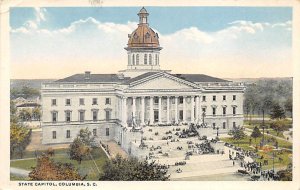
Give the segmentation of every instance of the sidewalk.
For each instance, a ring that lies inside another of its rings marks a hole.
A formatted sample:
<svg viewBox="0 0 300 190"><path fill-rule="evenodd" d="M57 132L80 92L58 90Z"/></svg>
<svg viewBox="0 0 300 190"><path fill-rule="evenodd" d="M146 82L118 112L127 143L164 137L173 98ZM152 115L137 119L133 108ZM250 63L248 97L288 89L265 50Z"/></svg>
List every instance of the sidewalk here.
<svg viewBox="0 0 300 190"><path fill-rule="evenodd" d="M11 167L10 170L10 174L12 174L18 176L24 177L28 177L28 176L30 172L31 171L29 171L22 169L15 168Z"/></svg>

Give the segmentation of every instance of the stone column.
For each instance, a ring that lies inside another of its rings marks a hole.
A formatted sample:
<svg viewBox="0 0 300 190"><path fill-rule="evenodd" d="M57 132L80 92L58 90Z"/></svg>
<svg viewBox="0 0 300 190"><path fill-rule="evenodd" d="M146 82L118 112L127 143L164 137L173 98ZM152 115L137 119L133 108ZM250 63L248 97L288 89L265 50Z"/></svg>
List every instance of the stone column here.
<svg viewBox="0 0 300 190"><path fill-rule="evenodd" d="M175 98L175 122L178 123L178 96L173 97Z"/></svg>
<svg viewBox="0 0 300 190"><path fill-rule="evenodd" d="M159 99L158 106L159 113L158 117L159 115L158 119L158 123L161 123L162 109L161 110L162 106L162 98L160 95L159 97L158 101Z"/></svg>
<svg viewBox="0 0 300 190"><path fill-rule="evenodd" d="M122 100L122 122L124 127L127 127L127 97L123 97Z"/></svg>
<svg viewBox="0 0 300 190"><path fill-rule="evenodd" d="M186 96L183 96L183 122L186 122Z"/></svg>
<svg viewBox="0 0 300 190"><path fill-rule="evenodd" d="M196 117L196 122L200 121L199 120L199 112L200 114L199 109L199 96L196 96L196 110L195 108L196 112L196 115L195 113Z"/></svg>
<svg viewBox="0 0 300 190"><path fill-rule="evenodd" d="M154 117L153 113L154 115L153 110L153 96L150 96L150 115L149 113L150 117L150 124L153 124Z"/></svg>
<svg viewBox="0 0 300 190"><path fill-rule="evenodd" d="M145 97L141 97L141 105L142 103L141 108L141 125L142 125L146 124L144 122L145 118L144 120L145 110Z"/></svg>
<svg viewBox="0 0 300 190"><path fill-rule="evenodd" d="M191 96L191 123L194 123L194 96Z"/></svg>
<svg viewBox="0 0 300 190"><path fill-rule="evenodd" d="M170 112L169 114L170 110L170 100L168 95L167 97L167 123L170 123Z"/></svg>
<svg viewBox="0 0 300 190"><path fill-rule="evenodd" d="M132 117L134 117L135 119L136 113L136 97L132 97L133 104L132 105Z"/></svg>

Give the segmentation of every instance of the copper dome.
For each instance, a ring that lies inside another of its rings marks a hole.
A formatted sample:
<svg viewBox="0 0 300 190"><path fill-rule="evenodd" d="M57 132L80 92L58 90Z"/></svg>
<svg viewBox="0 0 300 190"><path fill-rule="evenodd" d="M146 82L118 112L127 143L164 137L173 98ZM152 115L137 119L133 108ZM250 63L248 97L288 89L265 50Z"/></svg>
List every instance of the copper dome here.
<svg viewBox="0 0 300 190"><path fill-rule="evenodd" d="M142 47L151 48L160 48L159 41L159 37L157 33L150 28L148 23L147 20L147 16L149 15L144 7L143 7L138 14L140 18L140 21L138 25L138 28L128 35L129 38L128 43L128 47L126 48L144 48Z"/></svg>

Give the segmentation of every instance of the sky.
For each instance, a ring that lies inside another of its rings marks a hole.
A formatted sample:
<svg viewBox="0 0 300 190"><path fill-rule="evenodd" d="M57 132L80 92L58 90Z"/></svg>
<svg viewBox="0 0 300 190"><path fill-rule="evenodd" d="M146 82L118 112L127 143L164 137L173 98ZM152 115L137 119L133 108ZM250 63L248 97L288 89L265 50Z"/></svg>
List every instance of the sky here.
<svg viewBox="0 0 300 190"><path fill-rule="evenodd" d="M292 77L292 8L284 7L146 7L149 14L148 23L159 35L160 44L163 48L160 55L160 63L161 69L172 70L172 73L182 73L205 74L222 78L288 77ZM126 68L127 62L127 54L124 48L127 44L128 36L137 26L138 18L137 14L141 7L102 7L60 8L43 7L21 8L10 9L11 74L11 78L18 79L56 79L87 71L94 73L115 73Z"/></svg>

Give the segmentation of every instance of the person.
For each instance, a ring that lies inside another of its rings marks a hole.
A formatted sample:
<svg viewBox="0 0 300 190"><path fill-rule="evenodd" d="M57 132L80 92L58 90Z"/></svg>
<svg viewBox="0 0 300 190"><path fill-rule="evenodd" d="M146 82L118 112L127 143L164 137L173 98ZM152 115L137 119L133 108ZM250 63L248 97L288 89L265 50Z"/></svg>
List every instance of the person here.
<svg viewBox="0 0 300 190"><path fill-rule="evenodd" d="M235 161L233 161L233 167L235 165Z"/></svg>

